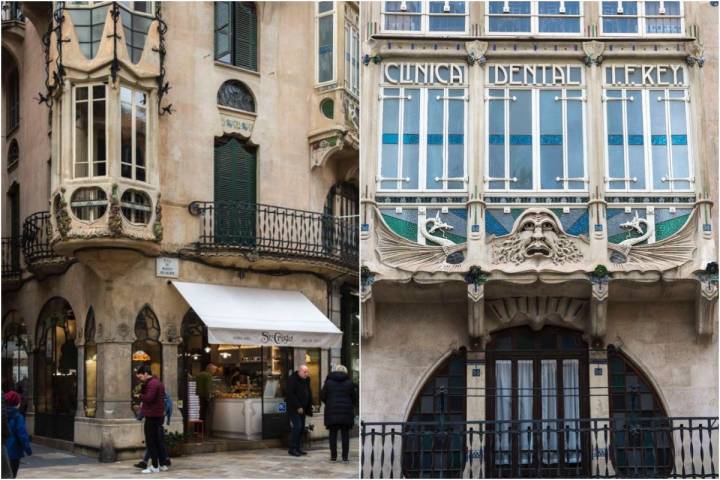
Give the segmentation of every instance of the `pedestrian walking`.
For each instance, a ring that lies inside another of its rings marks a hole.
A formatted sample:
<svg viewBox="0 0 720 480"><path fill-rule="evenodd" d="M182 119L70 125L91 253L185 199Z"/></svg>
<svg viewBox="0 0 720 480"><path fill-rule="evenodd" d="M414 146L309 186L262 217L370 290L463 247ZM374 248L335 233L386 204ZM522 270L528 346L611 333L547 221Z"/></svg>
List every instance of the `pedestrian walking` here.
<svg viewBox="0 0 720 480"><path fill-rule="evenodd" d="M305 428L305 424L306 416L312 416L312 397L308 367L302 364L288 379L287 383L286 402L287 410L292 427L291 442L288 453L294 457L308 454L300 448L301 438Z"/></svg>
<svg viewBox="0 0 720 480"><path fill-rule="evenodd" d="M165 395L163 384L153 375L149 366L144 365L138 368L137 373L138 378L143 382L140 393L141 407L141 412L144 417L144 430L146 446L149 451L151 463L146 468L142 470L142 473L156 473L161 471L159 462L160 454L160 450L164 448L162 436L160 434L160 429L163 428L163 419L165 415L165 403L164 399ZM163 466L163 470L167 470L167 466Z"/></svg>
<svg viewBox="0 0 720 480"><path fill-rule="evenodd" d="M338 365L327 377L321 391L321 400L325 404L324 415L324 423L329 432L329 438L331 457L331 461L337 461L337 435L339 430L342 438L342 461L349 462L349 440L350 430L354 425L355 407L358 403L358 391L356 386L348 375L346 366Z"/></svg>
<svg viewBox="0 0 720 480"><path fill-rule="evenodd" d="M161 424L159 434L161 438L159 454L160 471L167 471L172 463L166 448L164 441L164 426ZM166 389L164 397L164 404L166 425L170 425L172 415L173 403L170 395ZM142 469L146 469L150 458L150 453L149 448L145 448L144 459L133 466ZM137 415L138 420L143 420L144 417L141 410Z"/></svg>
<svg viewBox="0 0 720 480"><path fill-rule="evenodd" d="M10 463L12 478L16 478L20 463L20 460L25 454L32 455L31 445L25 424L25 418L20 412L18 408L21 402L20 395L14 391L8 391L3 397L6 406L8 433L4 441Z"/></svg>
<svg viewBox="0 0 720 480"><path fill-rule="evenodd" d="M12 469L8 455L7 449L4 440L2 443L2 455L1 478L13 478L12 473ZM7 408L5 403L4 394L1 398L2 404L2 438L6 439L10 436L10 431L8 425L8 421Z"/></svg>

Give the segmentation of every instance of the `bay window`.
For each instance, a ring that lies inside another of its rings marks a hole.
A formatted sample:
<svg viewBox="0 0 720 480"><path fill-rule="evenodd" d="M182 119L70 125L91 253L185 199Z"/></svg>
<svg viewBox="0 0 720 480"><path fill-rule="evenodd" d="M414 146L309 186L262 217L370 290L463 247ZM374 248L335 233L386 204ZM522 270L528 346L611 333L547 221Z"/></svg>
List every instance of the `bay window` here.
<svg viewBox="0 0 720 480"><path fill-rule="evenodd" d="M678 35L684 33L683 22L682 1L603 1L601 8L601 30L603 35Z"/></svg>
<svg viewBox="0 0 720 480"><path fill-rule="evenodd" d="M381 189L398 190L464 190L466 186L466 144L467 92L464 88L439 87L435 88L383 88L382 93L381 159L379 185Z"/></svg>
<svg viewBox="0 0 720 480"><path fill-rule="evenodd" d="M317 4L316 29L316 46L317 50L316 73L316 83L321 84L334 81L335 77L335 44L334 40L335 22L335 15L334 2L330 1L322 1Z"/></svg>
<svg viewBox="0 0 720 480"><path fill-rule="evenodd" d="M345 27L345 86L350 92L357 96L359 95L359 67L360 63L359 40L359 34L357 26L346 20Z"/></svg>
<svg viewBox="0 0 720 480"><path fill-rule="evenodd" d="M73 116L75 125L73 130L74 166L74 178L103 176L107 175L107 150L106 85L101 85L74 86L73 93Z"/></svg>
<svg viewBox="0 0 720 480"><path fill-rule="evenodd" d="M488 5L487 22L487 32L491 34L523 33L532 34L582 34L582 1L490 1Z"/></svg>
<svg viewBox="0 0 720 480"><path fill-rule="evenodd" d="M580 88L559 87L547 87L489 88L487 94L487 128L486 181L489 190L528 191L532 190L565 191L586 190L588 183L585 162L585 104L584 91ZM575 75L579 84L580 68L568 67L570 81ZM490 71L491 83L497 82Z"/></svg>
<svg viewBox="0 0 720 480"><path fill-rule="evenodd" d="M120 86L121 133L121 173L122 177L143 181L146 181L147 133L147 93Z"/></svg>
<svg viewBox="0 0 720 480"><path fill-rule="evenodd" d="M468 3L464 1L388 1L384 2L382 12L384 32L428 33L466 33L468 29Z"/></svg>

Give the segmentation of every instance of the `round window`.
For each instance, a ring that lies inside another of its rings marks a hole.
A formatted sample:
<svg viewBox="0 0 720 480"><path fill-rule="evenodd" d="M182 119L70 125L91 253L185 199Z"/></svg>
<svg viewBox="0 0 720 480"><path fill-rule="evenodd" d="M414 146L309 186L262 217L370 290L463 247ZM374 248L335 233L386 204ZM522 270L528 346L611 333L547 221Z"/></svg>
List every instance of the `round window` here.
<svg viewBox="0 0 720 480"><path fill-rule="evenodd" d="M135 190L126 190L121 197L121 207L123 215L126 219L132 223L139 224L146 224L149 222L152 211L150 198L143 192Z"/></svg>
<svg viewBox="0 0 720 480"><path fill-rule="evenodd" d="M104 215L107 209L107 195L101 188L80 188L73 193L70 204L72 212L79 220L92 221L96 220Z"/></svg>
<svg viewBox="0 0 720 480"><path fill-rule="evenodd" d="M331 99L323 99L320 104L320 108L322 112L327 118L332 119L334 118L334 101Z"/></svg>

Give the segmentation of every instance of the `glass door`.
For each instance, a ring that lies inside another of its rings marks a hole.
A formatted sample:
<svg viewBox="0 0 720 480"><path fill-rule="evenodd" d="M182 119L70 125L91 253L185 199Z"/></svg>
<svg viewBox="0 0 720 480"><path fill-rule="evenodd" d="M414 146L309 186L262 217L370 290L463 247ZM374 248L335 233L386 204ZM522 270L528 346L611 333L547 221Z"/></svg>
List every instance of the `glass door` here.
<svg viewBox="0 0 720 480"><path fill-rule="evenodd" d="M262 348L263 389L262 398L262 435L263 439L280 438L290 433L289 419L287 415L287 406L285 400L285 391L288 377L293 373L293 348L271 346Z"/></svg>

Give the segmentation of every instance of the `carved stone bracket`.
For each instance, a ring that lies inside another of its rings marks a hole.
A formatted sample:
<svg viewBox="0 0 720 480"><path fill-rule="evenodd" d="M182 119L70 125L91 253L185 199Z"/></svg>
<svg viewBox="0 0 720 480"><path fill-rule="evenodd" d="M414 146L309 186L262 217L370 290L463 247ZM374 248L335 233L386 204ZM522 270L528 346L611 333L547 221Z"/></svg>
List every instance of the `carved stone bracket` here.
<svg viewBox="0 0 720 480"><path fill-rule="evenodd" d="M699 42L695 41L686 45L685 49L687 54L685 58L686 64L691 67L697 64L699 68L703 67L705 61L704 56L704 48Z"/></svg>
<svg viewBox="0 0 720 480"><path fill-rule="evenodd" d="M477 64L480 66L484 66L487 61L485 54L487 51L489 45L488 42L482 42L477 40L472 42L466 42L465 46L467 51L467 63L471 66Z"/></svg>
<svg viewBox="0 0 720 480"><path fill-rule="evenodd" d="M696 274L699 280L696 298L695 314L696 320L696 331L697 335L703 338L711 338L714 332L714 324L716 320L716 314L715 314L719 291L718 282L717 263L711 262L704 271Z"/></svg>
<svg viewBox="0 0 720 480"><path fill-rule="evenodd" d="M584 59L585 65L589 67L593 65L600 66L603 60L603 53L606 45L602 42L594 41L590 41L588 42L582 42L582 48L586 55Z"/></svg>
<svg viewBox="0 0 720 480"><path fill-rule="evenodd" d="M487 302L490 311L494 313L502 325L527 323L534 330L539 330L549 321L555 321L556 323L580 325L580 320L587 304L587 300L567 297L508 297Z"/></svg>
<svg viewBox="0 0 720 480"><path fill-rule="evenodd" d="M485 337L484 294L484 284L467 284L468 306L468 331L470 337L476 339ZM485 342L481 340L483 347Z"/></svg>
<svg viewBox="0 0 720 480"><path fill-rule="evenodd" d="M590 304L589 327L589 334L592 339L597 339L602 340L605 336L607 332L607 318L608 296L609 290L607 282L599 282L593 284Z"/></svg>
<svg viewBox="0 0 720 480"><path fill-rule="evenodd" d="M346 146L357 149L359 144L354 136L349 132L345 132L335 129L317 136L313 135L310 139L310 158L311 168L321 167L325 165L328 159L335 153L341 150Z"/></svg>
<svg viewBox="0 0 720 480"><path fill-rule="evenodd" d="M374 334L375 312L375 302L371 295L367 294L366 296L361 296L362 336L363 339L368 339L372 338Z"/></svg>

